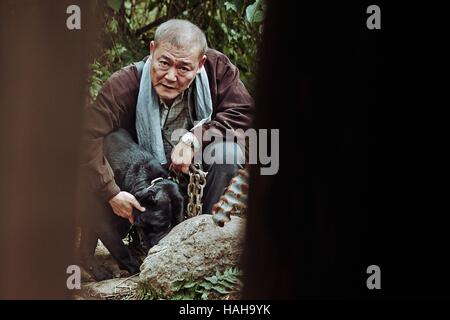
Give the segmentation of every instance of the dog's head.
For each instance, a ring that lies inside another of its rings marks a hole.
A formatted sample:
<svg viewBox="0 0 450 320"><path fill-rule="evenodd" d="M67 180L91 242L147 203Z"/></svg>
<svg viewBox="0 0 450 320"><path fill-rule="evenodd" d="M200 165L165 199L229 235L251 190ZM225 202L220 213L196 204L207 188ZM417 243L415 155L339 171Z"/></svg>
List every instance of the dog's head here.
<svg viewBox="0 0 450 320"><path fill-rule="evenodd" d="M141 212L133 208L134 221L134 225L139 236L141 245L147 251L153 246L158 243L160 239L166 235L175 225L183 221L184 215L184 205L183 198L176 183L170 180L164 179L136 193L135 196L141 205L146 208L146 212Z"/></svg>

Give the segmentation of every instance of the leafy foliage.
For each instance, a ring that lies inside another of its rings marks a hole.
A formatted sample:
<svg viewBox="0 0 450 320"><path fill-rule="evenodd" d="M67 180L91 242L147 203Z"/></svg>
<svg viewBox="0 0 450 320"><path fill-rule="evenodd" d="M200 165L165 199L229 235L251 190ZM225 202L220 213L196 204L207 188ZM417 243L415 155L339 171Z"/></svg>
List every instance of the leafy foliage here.
<svg viewBox="0 0 450 320"><path fill-rule="evenodd" d="M141 286L137 295L138 299L150 300L159 299L182 300L197 300L218 299L233 293L240 292L242 288L242 283L240 279L242 273L238 268L230 268L221 273L218 271L213 275L199 280L195 280L191 278L177 280L172 286L173 296L166 297L149 286Z"/></svg>
<svg viewBox="0 0 450 320"><path fill-rule="evenodd" d="M97 54L90 66L91 72L90 83L90 100L94 100L103 83L107 80L112 73L127 65L140 60L149 54L148 44L153 38L156 27L161 23L172 18L187 19L199 26L206 34L209 47L217 49L227 55L230 59L241 71L241 79L250 91L253 91L255 81L256 55L258 45L261 39L262 25L265 9L265 4L263 0L113 0L104 0L99 4L104 6L103 14L99 18L103 27L98 43Z"/></svg>

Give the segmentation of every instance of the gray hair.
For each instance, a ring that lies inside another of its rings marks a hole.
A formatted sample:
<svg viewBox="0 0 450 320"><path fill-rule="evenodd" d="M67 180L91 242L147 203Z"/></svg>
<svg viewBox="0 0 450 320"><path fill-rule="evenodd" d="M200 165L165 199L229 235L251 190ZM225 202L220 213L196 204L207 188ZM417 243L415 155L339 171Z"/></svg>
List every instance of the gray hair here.
<svg viewBox="0 0 450 320"><path fill-rule="evenodd" d="M198 46L200 52L200 56L204 55L207 49L207 43L205 35L201 29L192 23L186 20L176 19L172 19L163 23L157 28L155 32L154 41L156 45L163 42L168 42L174 46L181 48L185 47Z"/></svg>

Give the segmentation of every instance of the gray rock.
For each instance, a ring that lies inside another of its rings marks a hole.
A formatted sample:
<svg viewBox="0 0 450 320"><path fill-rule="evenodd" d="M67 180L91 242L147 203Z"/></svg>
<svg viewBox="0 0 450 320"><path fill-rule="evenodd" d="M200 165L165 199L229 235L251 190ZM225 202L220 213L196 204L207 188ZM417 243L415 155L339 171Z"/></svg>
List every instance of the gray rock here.
<svg viewBox="0 0 450 320"><path fill-rule="evenodd" d="M143 285L152 287L154 290L167 297L172 295L172 284L178 280L190 278L196 280L213 275L217 271L221 272L228 268L239 266L239 260L243 249L244 219L236 216L231 216L231 221L221 227L214 224L211 215L205 214L186 220L175 227L156 246L152 247L142 265L139 280Z"/></svg>

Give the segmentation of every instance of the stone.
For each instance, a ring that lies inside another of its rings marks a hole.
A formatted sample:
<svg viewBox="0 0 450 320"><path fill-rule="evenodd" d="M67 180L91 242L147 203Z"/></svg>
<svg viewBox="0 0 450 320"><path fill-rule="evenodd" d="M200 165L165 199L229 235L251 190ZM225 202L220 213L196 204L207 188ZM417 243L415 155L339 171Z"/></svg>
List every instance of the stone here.
<svg viewBox="0 0 450 320"><path fill-rule="evenodd" d="M188 219L174 227L159 243L150 249L148 255L141 266L139 280L142 285L150 287L164 297L169 297L173 295L172 286L178 280L190 279L197 280L213 275L217 271L221 272L231 267L239 267L239 262L243 247L245 220L237 216L231 216L231 220L222 227L217 226L213 221L212 216L205 214Z"/></svg>

